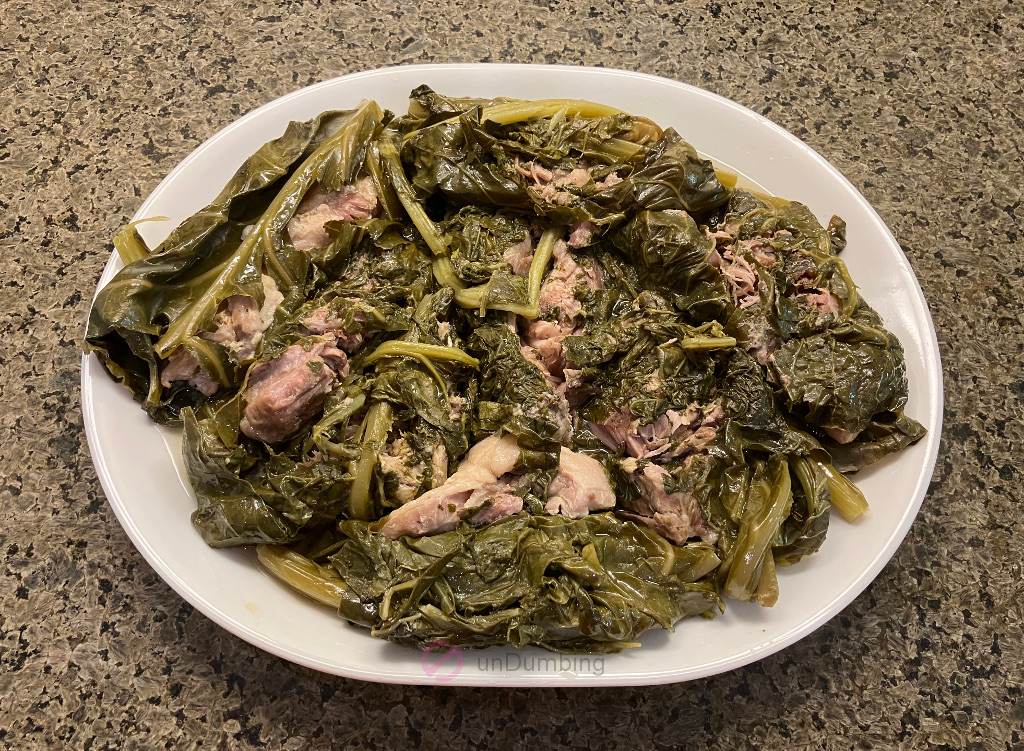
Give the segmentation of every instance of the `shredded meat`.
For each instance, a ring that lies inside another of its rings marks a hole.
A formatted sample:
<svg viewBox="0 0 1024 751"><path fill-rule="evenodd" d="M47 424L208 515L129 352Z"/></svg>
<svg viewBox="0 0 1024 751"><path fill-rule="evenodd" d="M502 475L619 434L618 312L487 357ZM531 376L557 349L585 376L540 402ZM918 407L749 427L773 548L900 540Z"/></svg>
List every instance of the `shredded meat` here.
<svg viewBox="0 0 1024 751"><path fill-rule="evenodd" d="M574 194L563 189L567 187L582 188L591 182L590 170L581 162L577 167L570 170L564 170L559 168L549 169L533 161L522 163L517 161L516 168L518 173L532 181L530 187L539 193L542 200L553 205L570 205L578 199Z"/></svg>
<svg viewBox="0 0 1024 751"><path fill-rule="evenodd" d="M353 184L345 186L340 191L323 191L317 186L310 190L298 208L296 213L287 226L287 230L295 249L304 251L328 246L332 240L323 226L329 221L351 221L371 218L380 210L376 188L371 178L365 177Z"/></svg>
<svg viewBox="0 0 1024 751"><path fill-rule="evenodd" d="M511 472L519 458L520 452L515 436L489 436L472 447L454 474L438 487L427 492L390 513L382 522L378 531L394 539L403 536L420 536L436 534L453 530L463 518L478 523L487 523L522 509L522 499L510 492L513 488Z"/></svg>
<svg viewBox="0 0 1024 751"><path fill-rule="evenodd" d="M394 493L394 499L402 504L413 500L423 481L425 470L423 463L413 461L415 454L405 437L399 437L388 446L386 450L379 455L379 462L382 475L391 475L396 479L398 486Z"/></svg>
<svg viewBox="0 0 1024 751"><path fill-rule="evenodd" d="M817 311L819 320L827 316L838 317L842 309L839 299L827 289L816 286L817 272L813 260L800 253L794 253L787 261L787 270L790 280L791 288L787 294L792 298L801 302L808 307Z"/></svg>
<svg viewBox="0 0 1024 751"><path fill-rule="evenodd" d="M230 350L238 362L251 358L254 354L263 334L273 321L275 312L284 298L272 277L264 274L262 278L264 293L264 304L258 308L255 299L247 295L234 295L223 301L215 318L215 329L211 332L205 332L199 335L208 340L222 345Z"/></svg>
<svg viewBox="0 0 1024 751"><path fill-rule="evenodd" d="M575 452L563 447L560 453L560 461L557 473L548 488L548 500L544 509L550 514L560 514L574 519L588 515L591 511L612 509L615 505L616 497L610 485L607 473L602 465L595 458Z"/></svg>
<svg viewBox="0 0 1024 751"><path fill-rule="evenodd" d="M167 388L171 387L175 381L184 381L204 395L209 397L216 393L220 385L201 367L198 361L184 349L180 346L171 353L161 373L161 385Z"/></svg>
<svg viewBox="0 0 1024 751"><path fill-rule="evenodd" d="M771 360L774 352L778 350L782 343L780 338L773 336L767 336L765 330L760 327L755 327L752 323L744 325L748 339L747 351L753 355L761 365L767 365Z"/></svg>
<svg viewBox="0 0 1024 751"><path fill-rule="evenodd" d="M627 437L640 422L635 421L627 405L613 411L603 423L588 421L587 425L596 438L611 450L616 451L623 445Z"/></svg>
<svg viewBox="0 0 1024 751"><path fill-rule="evenodd" d="M760 300L758 292L758 276L757 272L742 255L735 254L731 246L718 251L713 251L709 258L709 263L717 267L728 284L732 295L734 304L741 309L745 309L757 304Z"/></svg>
<svg viewBox="0 0 1024 751"><path fill-rule="evenodd" d="M639 420L633 419L628 407L623 407L614 413L603 423L587 423L595 436L611 450L616 451L623 447L631 457L662 463L667 463L689 454L702 451L716 438L718 429L725 416L721 404L717 401L705 406L691 405L683 412L668 410L650 425L640 425Z"/></svg>
<svg viewBox="0 0 1024 751"><path fill-rule="evenodd" d="M307 351L301 345L293 345L278 357L258 364L250 372L248 383L243 393L243 399L246 405L240 428L249 437L271 443L283 441L296 433L322 408L325 396L330 392L335 380L335 372L322 355L330 357L345 356L338 351L331 352L327 344L320 342Z"/></svg>
<svg viewBox="0 0 1024 751"><path fill-rule="evenodd" d="M213 331L199 333L199 337L226 347L238 363L253 357L264 333L273 321L276 310L284 298L273 279L263 274L264 304L258 308L254 298L247 295L232 295L222 302L214 319L215 327ZM178 347L171 355L161 374L161 385L170 388L175 381L184 381L206 396L211 396L219 390L219 385L183 347Z"/></svg>
<svg viewBox="0 0 1024 751"><path fill-rule="evenodd" d="M709 526L702 515L697 500L690 492L682 491L667 492L665 482L670 476L665 468L655 464L640 464L636 459L630 458L622 461L622 467L632 478L642 496L630 503L631 513L623 515L647 526L676 544L682 544L695 537L709 543L717 542L718 533Z"/></svg>
<svg viewBox="0 0 1024 751"><path fill-rule="evenodd" d="M575 295L576 288L582 284L596 290L603 288L603 279L598 268L584 268L574 259L563 241L559 241L554 248L554 266L545 278L540 291L540 308L545 315L557 311L555 320L538 319L524 325L522 354L536 365L559 398L558 408L564 414L566 426L570 423L568 418L570 405L578 402L585 393L580 371L576 371L571 384L566 377L563 344L566 336L583 334L584 323L579 317L583 307Z"/></svg>
<svg viewBox="0 0 1024 751"><path fill-rule="evenodd" d="M546 314L558 308L560 323L567 324L582 312L582 306L575 294L575 289L582 284L596 290L603 288L603 279L599 270L595 267L585 269L573 258L565 241L558 241L553 249L554 265L546 277L540 291L539 303L542 314Z"/></svg>
<svg viewBox="0 0 1024 751"><path fill-rule="evenodd" d="M344 329L345 323L338 310L332 310L332 306L326 305L313 311L303 322L303 326L311 332L320 335L328 334L336 337L338 347L350 354L355 353L374 329L372 322L368 323L366 315L363 311L358 310L353 313L352 320L360 329L351 333L346 333ZM360 302L358 298L345 298L346 302L356 304Z"/></svg>
<svg viewBox="0 0 1024 751"><path fill-rule="evenodd" d="M505 261L511 265L515 274L521 276L528 276L533 259L534 253L534 241L532 233L527 231L524 238L521 242L511 246L506 249L503 255Z"/></svg>
<svg viewBox="0 0 1024 751"><path fill-rule="evenodd" d="M560 379L563 373L564 364L563 351L563 340L575 331L558 325L557 323L540 319L531 322L527 325L524 339L527 346L535 350L549 373Z"/></svg>
<svg viewBox="0 0 1024 751"><path fill-rule="evenodd" d="M597 233L597 228L592 222L586 221L582 221L572 226L567 246L576 248L585 246L590 244Z"/></svg>
<svg viewBox="0 0 1024 751"><path fill-rule="evenodd" d="M760 237L756 237L749 240L742 240L737 243L742 250L749 251L757 262L766 267L771 267L778 260L774 249L770 246L765 238Z"/></svg>

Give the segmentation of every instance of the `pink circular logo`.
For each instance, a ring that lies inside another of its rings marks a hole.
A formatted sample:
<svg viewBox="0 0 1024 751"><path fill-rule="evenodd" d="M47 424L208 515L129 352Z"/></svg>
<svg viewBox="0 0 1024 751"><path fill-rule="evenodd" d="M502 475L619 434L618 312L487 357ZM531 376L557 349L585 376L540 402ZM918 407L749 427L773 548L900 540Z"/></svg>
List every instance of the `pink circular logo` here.
<svg viewBox="0 0 1024 751"><path fill-rule="evenodd" d="M440 683L451 681L460 674L463 664L463 656L461 650L456 646L452 645L446 640L438 640L428 644L421 656L421 664L425 674ZM432 660L431 655L435 652L439 653L437 660Z"/></svg>

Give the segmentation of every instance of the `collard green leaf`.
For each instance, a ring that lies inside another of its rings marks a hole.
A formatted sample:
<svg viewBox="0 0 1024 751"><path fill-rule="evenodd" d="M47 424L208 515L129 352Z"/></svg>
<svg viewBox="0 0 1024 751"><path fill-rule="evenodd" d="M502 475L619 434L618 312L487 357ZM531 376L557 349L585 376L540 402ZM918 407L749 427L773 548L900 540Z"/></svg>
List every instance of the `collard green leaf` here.
<svg viewBox="0 0 1024 751"><path fill-rule="evenodd" d="M674 546L649 530L605 513L578 520L520 514L479 529L465 527L430 538L392 540L369 530L366 524L348 521L340 526L346 540L329 560L349 591L357 594L363 605L352 614L363 623L371 620L374 633L401 644L423 646L441 637L455 644L479 647L510 642L518 647L533 644L561 651L610 652L633 644L642 632L658 625L669 629L681 618L694 615L712 616L719 603L713 588L703 580L719 563L713 548L702 545Z"/></svg>
<svg viewBox="0 0 1024 751"><path fill-rule="evenodd" d="M784 392L788 409L814 425L855 435L867 428L876 414L899 410L906 401L907 389L903 351L897 339L883 329L858 321L853 321L822 334L786 341L774 356L773 371Z"/></svg>
<svg viewBox="0 0 1024 751"><path fill-rule="evenodd" d="M620 183L595 196L594 200L604 206L622 211L633 205L652 211L672 209L698 214L725 203L729 197L729 192L720 182L711 162L700 158L695 149L681 138L674 129L668 128L649 150L639 168Z"/></svg>
<svg viewBox="0 0 1024 751"><path fill-rule="evenodd" d="M842 473L854 472L891 454L899 452L922 438L927 432L918 422L906 416L900 409L894 412L885 412L875 415L865 429L861 431L853 442L841 444L827 437L823 438L823 445L832 457L834 467Z"/></svg>
<svg viewBox="0 0 1024 751"><path fill-rule="evenodd" d="M480 401L478 405L477 432L483 436L500 430L516 436L522 448L549 453L557 451L569 431L567 405L553 390L535 364L528 361L521 352L521 343L517 334L506 326L498 324L487 324L476 329L469 341L469 351L480 358Z"/></svg>
<svg viewBox="0 0 1024 751"><path fill-rule="evenodd" d="M493 152L494 139L481 127L478 110L459 115L458 119L440 123L410 136L402 147L403 160L413 169L412 183L424 198L439 190L456 205L474 204L480 206L526 209L531 208L531 201L521 178L499 161L503 157Z"/></svg>
<svg viewBox="0 0 1024 751"><path fill-rule="evenodd" d="M352 480L349 470L350 458L324 457L317 460L300 460L285 453L269 453L256 447L247 439L231 443L230 433L237 420L225 427L220 421L230 418L221 413L199 419L190 408L182 411L183 429L183 456L190 481L197 496L197 509L192 516L192 523L212 547L226 547L258 543L286 543L294 541L305 528L331 522L344 510Z"/></svg>
<svg viewBox="0 0 1024 751"><path fill-rule="evenodd" d="M661 290L672 299L677 308L687 314L691 320L708 320L720 318L727 307L729 295L722 277L707 261L715 246L687 213L658 211L640 211L612 237L615 245L637 268L642 283L647 287Z"/></svg>
<svg viewBox="0 0 1024 751"><path fill-rule="evenodd" d="M501 271L511 273L511 266L504 256L506 250L523 242L530 234L530 224L525 216L503 212L491 213L473 205L462 208L444 222L440 229L451 237L450 258L457 274L467 286L483 284L491 280L493 273Z"/></svg>
<svg viewBox="0 0 1024 751"><path fill-rule="evenodd" d="M753 358L744 353L738 352L730 359L723 386L723 407L727 415L735 426L744 448L752 448L765 451L780 450L790 429L778 406L771 386L765 382L761 368Z"/></svg>

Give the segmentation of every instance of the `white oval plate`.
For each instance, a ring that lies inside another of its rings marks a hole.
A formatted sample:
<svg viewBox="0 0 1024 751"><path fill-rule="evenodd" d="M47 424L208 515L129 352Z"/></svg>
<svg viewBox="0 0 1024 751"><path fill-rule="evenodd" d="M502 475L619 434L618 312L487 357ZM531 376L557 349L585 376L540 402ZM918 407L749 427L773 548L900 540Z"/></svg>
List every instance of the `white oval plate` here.
<svg viewBox="0 0 1024 751"><path fill-rule="evenodd" d="M366 97L402 114L410 91L422 82L453 96L538 98L571 97L607 103L673 127L717 163L733 167L774 194L805 202L821 220L839 213L848 223L849 245L843 256L862 292L905 346L910 395L907 413L928 427L929 436L904 452L860 473L856 479L871 504L871 512L851 526L836 515L820 553L779 573L781 597L773 609L729 601L726 613L712 621L697 619L681 622L674 633L655 631L643 637L643 647L601 658L558 656L536 649L440 650L424 654L378 640L272 580L258 568L252 549L216 550L207 547L189 523L195 501L181 468L177 435L152 423L124 389L107 376L95 357L83 357L82 400L88 440L102 486L121 524L145 558L173 589L211 619L248 642L284 658L321 671L373 681L462 685L542 686L635 685L689 680L733 669L772 654L812 632L843 609L875 578L903 540L922 502L935 462L941 426L942 388L937 341L922 291L897 242L863 196L828 162L794 136L754 112L714 94L673 81L625 71L569 67L467 64L411 66L370 71L320 83L268 103L220 131L177 166L142 205L135 217L167 216L172 221L139 227L151 245L213 198L241 163L262 144L280 135L289 120L305 120L324 110L350 108ZM99 283L102 288L122 265L114 253Z"/></svg>

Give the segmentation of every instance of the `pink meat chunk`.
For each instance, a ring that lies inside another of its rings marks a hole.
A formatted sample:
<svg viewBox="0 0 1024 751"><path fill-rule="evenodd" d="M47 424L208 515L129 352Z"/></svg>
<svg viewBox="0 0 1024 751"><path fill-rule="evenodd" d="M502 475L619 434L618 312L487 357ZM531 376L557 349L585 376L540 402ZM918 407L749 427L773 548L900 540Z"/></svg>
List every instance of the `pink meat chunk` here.
<svg viewBox="0 0 1024 751"><path fill-rule="evenodd" d="M504 260L511 265L515 274L524 277L528 276L534 255L534 242L533 235L527 230L524 238L521 242L511 246L506 249L503 254Z"/></svg>
<svg viewBox="0 0 1024 751"><path fill-rule="evenodd" d="M617 173L613 172L595 182L595 188L599 191L603 191L624 181Z"/></svg>
<svg viewBox="0 0 1024 751"><path fill-rule="evenodd" d="M594 436L612 451L618 451L626 440L627 436L633 433L639 422L633 418L628 406L624 406L611 413L605 421L600 423L588 420L587 424Z"/></svg>
<svg viewBox="0 0 1024 751"><path fill-rule="evenodd" d="M834 440L838 443L843 444L847 444L853 442L860 433L848 431L838 428L825 428L825 432Z"/></svg>
<svg viewBox="0 0 1024 751"><path fill-rule="evenodd" d="M264 295L264 304L258 307L254 298L247 295L233 295L222 302L214 319L215 329L211 332L205 332L199 335L210 341L223 345L231 351L237 363L250 358L254 355L263 334L273 322L275 312L284 298L272 277L264 274L262 280Z"/></svg>
<svg viewBox="0 0 1024 751"><path fill-rule="evenodd" d="M565 241L558 241L553 249L554 265L545 278L540 291L539 303L542 314L546 314L557 308L559 312L559 323L567 324L582 312L582 306L575 294L575 289L582 284L596 290L603 289L603 279L599 270L595 267L585 269L573 258Z"/></svg>
<svg viewBox="0 0 1024 751"><path fill-rule="evenodd" d="M841 311L841 307L839 301L832 293L825 289L815 289L817 290L804 294L797 295L806 305L817 310L819 317L823 317L827 316L838 317Z"/></svg>
<svg viewBox="0 0 1024 751"><path fill-rule="evenodd" d="M661 463L667 463L689 454L702 451L714 441L725 414L718 401L705 406L693 404L684 411L668 410L651 424L643 425L631 416L628 407L624 407L611 414L604 423L588 423L592 433L610 449L617 452L622 446L631 457Z"/></svg>
<svg viewBox="0 0 1024 751"><path fill-rule="evenodd" d="M330 305L325 305L314 310L302 323L310 332L319 335L331 335L337 338L336 345L349 354L356 352L374 328L372 323L368 324L366 314L358 310L354 312L352 318L358 330L348 333L344 330L345 322ZM356 304L360 302L357 298L345 298L346 302Z"/></svg>
<svg viewBox="0 0 1024 751"><path fill-rule="evenodd" d="M523 500L520 496L506 492L500 492L468 519L469 523L478 526L482 526L522 511L523 507Z"/></svg>
<svg viewBox="0 0 1024 751"><path fill-rule="evenodd" d="M567 246L576 248L585 246L591 243L594 237L597 233L597 227L592 222L586 221L582 221L572 226Z"/></svg>
<svg viewBox="0 0 1024 751"><path fill-rule="evenodd" d="M376 188L371 178L365 176L353 184L345 186L340 191L322 191L318 186L309 191L286 228L295 248L303 251L328 246L332 240L323 226L329 221L351 221L368 219L376 215L379 209L379 203Z"/></svg>
<svg viewBox="0 0 1024 751"><path fill-rule="evenodd" d="M665 482L670 476L665 468L655 464L646 464L640 468L636 459L631 458L623 461L623 469L630 473L642 495L631 504L631 514L627 514L628 518L648 526L673 543L682 544L693 537L709 543L717 542L718 533L707 524L692 493L685 491L666 492Z"/></svg>
<svg viewBox="0 0 1024 751"><path fill-rule="evenodd" d="M561 379L557 376L551 373L538 351L532 347L524 345L520 348L521 353L525 359L536 366L543 376L548 386L553 389L557 389L562 383Z"/></svg>
<svg viewBox="0 0 1024 751"><path fill-rule="evenodd" d="M563 343L565 338L573 333L573 329L560 326L554 322L543 320L534 320L527 325L524 339L527 346L533 348L544 364L547 371L560 379L564 368Z"/></svg>
<svg viewBox="0 0 1024 751"><path fill-rule="evenodd" d="M240 424L242 432L252 438L269 443L276 443L291 437L321 410L325 397L331 390L335 381L335 372L322 355L337 357L339 352L320 342L308 351L299 345L293 345L278 357L256 365L251 372L243 396L245 404L244 416ZM347 358L344 367L347 373Z"/></svg>
<svg viewBox="0 0 1024 751"><path fill-rule="evenodd" d="M335 372L341 378L346 377L350 371L350 367L348 355L345 351L331 345L326 345L321 353L323 359Z"/></svg>
<svg viewBox="0 0 1024 751"><path fill-rule="evenodd" d="M512 493L514 476L510 474L521 454L514 436L489 436L472 447L454 474L438 487L428 491L390 513L377 531L393 539L403 536L422 536L442 533L454 529L462 519L468 519L475 523L487 523L522 509L522 499Z"/></svg>
<svg viewBox="0 0 1024 751"><path fill-rule="evenodd" d="M179 346L169 356L166 364L161 372L161 385L169 389L175 381L184 381L207 397L211 396L218 391L219 386L201 366L197 360L186 351L184 347Z"/></svg>
<svg viewBox="0 0 1024 751"><path fill-rule="evenodd" d="M601 463L589 456L575 452L563 447L560 453L560 461L557 474L548 487L548 499L544 509L550 514L558 514L575 519L584 517L593 511L612 509L615 505L616 497L610 485L607 473Z"/></svg>
<svg viewBox="0 0 1024 751"><path fill-rule="evenodd" d="M257 306L256 300L248 295L233 295L224 300L220 305L214 320L214 331L200 332L199 337L226 347L238 363L253 357L263 334L273 321L275 312L284 298L273 279L263 274L264 302L262 306ZM168 388L176 381L184 381L207 396L211 396L219 389L219 385L183 347L178 347L171 355L161 374L161 385Z"/></svg>

